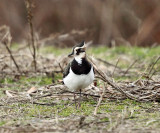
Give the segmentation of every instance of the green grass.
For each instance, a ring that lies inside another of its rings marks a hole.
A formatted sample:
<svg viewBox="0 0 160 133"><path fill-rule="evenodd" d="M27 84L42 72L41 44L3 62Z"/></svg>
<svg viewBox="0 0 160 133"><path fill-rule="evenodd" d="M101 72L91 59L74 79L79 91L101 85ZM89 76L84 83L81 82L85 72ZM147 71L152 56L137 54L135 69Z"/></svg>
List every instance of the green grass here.
<svg viewBox="0 0 160 133"><path fill-rule="evenodd" d="M13 114L17 112L18 117L13 118L15 119L9 118L7 118L7 117L0 122L0 126L8 125L12 124L15 125L20 122L23 123L26 121L34 120L35 118L44 119L53 119L58 115L59 118L78 116L93 116L94 108L96 107L92 106L97 104L94 102L96 104L90 104L90 101L86 102L87 101L82 102L81 107L81 108L76 109L74 104L66 107L63 103L65 103L62 101L59 105L51 106L46 106L31 104L20 104L22 103L8 105L8 106ZM156 125L157 128L159 123L160 113L158 112L152 112L150 113L142 107L152 108L153 104L154 103L140 103L135 101L129 100L125 100L121 102L111 102L107 101L102 103L98 110L98 114L107 114L107 117L104 117L99 120L101 122L109 122L111 118L113 122L112 124L111 122L109 126L111 126L118 118L122 119L123 118L134 121L135 122L135 126L140 127L145 127L147 123L143 121L148 121L152 119L155 119L154 123L150 123L149 125L153 125L152 124ZM1 110L1 114L5 115L10 113L11 112L6 112L5 110Z"/></svg>
<svg viewBox="0 0 160 133"><path fill-rule="evenodd" d="M144 61L148 62L152 62L156 60L156 59L160 54L159 55L160 47L160 46L154 47L153 48L147 47L142 47L132 46L134 47L128 46L121 46L110 48L104 46L100 46L98 47L89 47L87 50L88 55L92 56L92 55L97 58L102 58L102 59L107 61L113 64L117 64L116 63L119 58L119 61L118 66L124 68L128 68L134 61L138 59L140 62L144 62ZM52 54L56 56L63 55L68 55L72 50L72 48L57 48L53 46L48 46L41 49L40 48L40 52L44 53L45 54ZM146 68L147 67L148 63L146 64Z"/></svg>
<svg viewBox="0 0 160 133"><path fill-rule="evenodd" d="M45 54L54 54L56 56L67 54L68 54L73 50L69 48L60 48L53 46L48 46L46 47L40 48L39 52Z"/></svg>
<svg viewBox="0 0 160 133"><path fill-rule="evenodd" d="M56 83L58 79L62 79L62 74L56 74L54 75L54 79L51 77L43 76L39 76L41 75L34 77L27 77L21 76L20 79L15 79L17 80L7 77L4 79L0 79L0 83L4 85L6 87L4 88L0 88L0 96L4 96L4 95L3 91L8 90L26 91L30 89L32 87L38 87L48 85L53 83L53 79Z"/></svg>
<svg viewBox="0 0 160 133"><path fill-rule="evenodd" d="M101 54L104 58L108 59L109 58L118 57L120 55L125 55L134 56L136 58L143 58L141 59L147 58L151 58L155 56L159 56L160 46L154 47L153 48L147 47L140 47L132 46L134 47L126 46L121 46L110 48L104 46L100 46L98 47L88 47L87 49L87 53L90 55L96 55L101 56ZM41 47L40 52L47 54L50 53L51 55L51 53L55 55L69 54L72 50L72 48L59 48L52 46L48 46L43 48L42 49ZM105 55L107 56L104 56Z"/></svg>
<svg viewBox="0 0 160 133"><path fill-rule="evenodd" d="M5 121L0 121L0 126L3 126L5 123Z"/></svg>

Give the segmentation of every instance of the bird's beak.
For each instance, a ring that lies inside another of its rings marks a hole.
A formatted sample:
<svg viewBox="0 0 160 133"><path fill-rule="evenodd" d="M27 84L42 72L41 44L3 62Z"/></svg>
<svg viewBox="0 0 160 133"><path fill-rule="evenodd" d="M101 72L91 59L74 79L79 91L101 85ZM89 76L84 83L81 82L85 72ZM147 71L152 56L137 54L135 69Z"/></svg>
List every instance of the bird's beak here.
<svg viewBox="0 0 160 133"><path fill-rule="evenodd" d="M84 48L81 48L81 52L85 52L86 47L82 47Z"/></svg>

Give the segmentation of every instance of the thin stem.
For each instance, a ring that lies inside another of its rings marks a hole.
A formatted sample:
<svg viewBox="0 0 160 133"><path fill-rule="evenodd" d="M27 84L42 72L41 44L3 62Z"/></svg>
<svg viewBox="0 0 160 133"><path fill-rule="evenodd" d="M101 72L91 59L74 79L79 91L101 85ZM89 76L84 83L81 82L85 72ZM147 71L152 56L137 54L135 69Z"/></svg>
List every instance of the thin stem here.
<svg viewBox="0 0 160 133"><path fill-rule="evenodd" d="M27 11L27 16L30 29L31 44L32 46L33 53L31 53L33 57L33 60L35 71L37 71L36 54L36 49L35 44L34 33L32 19L33 19L32 8L33 3L32 0L25 0L25 3Z"/></svg>

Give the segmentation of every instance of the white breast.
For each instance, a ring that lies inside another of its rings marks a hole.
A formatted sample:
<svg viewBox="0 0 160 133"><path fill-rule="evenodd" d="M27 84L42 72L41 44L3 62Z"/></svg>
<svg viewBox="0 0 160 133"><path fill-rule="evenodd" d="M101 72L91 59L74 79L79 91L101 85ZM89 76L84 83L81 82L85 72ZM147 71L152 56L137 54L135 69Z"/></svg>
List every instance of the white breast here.
<svg viewBox="0 0 160 133"><path fill-rule="evenodd" d="M71 69L70 67L70 72L63 80L64 84L68 87L70 91L75 91L86 88L88 86L93 82L94 78L93 66L90 71L87 75L83 74L79 75L74 74L72 70Z"/></svg>

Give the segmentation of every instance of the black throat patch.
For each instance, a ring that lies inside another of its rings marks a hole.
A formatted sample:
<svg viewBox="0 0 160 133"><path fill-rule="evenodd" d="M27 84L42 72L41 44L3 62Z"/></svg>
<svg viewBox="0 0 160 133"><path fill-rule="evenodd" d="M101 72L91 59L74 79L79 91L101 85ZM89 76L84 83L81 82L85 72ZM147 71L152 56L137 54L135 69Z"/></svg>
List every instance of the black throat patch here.
<svg viewBox="0 0 160 133"><path fill-rule="evenodd" d="M88 74L89 73L91 69L91 65L87 60L86 58L82 58L82 64L78 64L78 63L74 58L73 61L71 63L71 68L74 73L78 75L84 74Z"/></svg>

